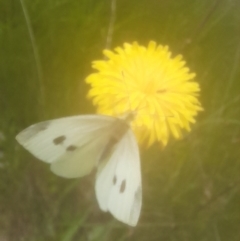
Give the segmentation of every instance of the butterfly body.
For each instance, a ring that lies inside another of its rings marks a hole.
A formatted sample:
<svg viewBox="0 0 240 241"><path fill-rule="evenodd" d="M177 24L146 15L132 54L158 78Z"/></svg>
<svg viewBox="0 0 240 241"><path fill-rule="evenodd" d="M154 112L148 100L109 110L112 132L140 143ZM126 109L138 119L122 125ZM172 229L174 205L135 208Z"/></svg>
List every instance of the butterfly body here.
<svg viewBox="0 0 240 241"><path fill-rule="evenodd" d="M19 133L16 137L19 143L29 151L36 157L45 162L50 163L52 171L59 176L67 178L74 178L81 177L90 173L93 168L97 166L97 174L95 188L97 198L100 208L104 211L109 211L117 219L132 226L136 226L140 213L142 200L141 189L141 177L139 153L136 141L133 133L129 125L129 121L132 117L131 114L121 118L116 118L108 116L98 115L87 115L67 117L38 123L31 126Z"/></svg>

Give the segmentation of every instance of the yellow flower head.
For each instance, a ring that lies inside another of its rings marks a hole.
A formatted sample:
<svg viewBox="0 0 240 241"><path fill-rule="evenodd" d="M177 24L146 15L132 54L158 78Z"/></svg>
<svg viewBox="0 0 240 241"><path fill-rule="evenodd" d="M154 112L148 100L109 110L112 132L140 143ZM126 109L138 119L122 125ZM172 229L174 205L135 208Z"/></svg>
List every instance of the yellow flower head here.
<svg viewBox="0 0 240 241"><path fill-rule="evenodd" d="M170 132L176 138L181 138L181 128L190 131L190 123L195 123L195 117L202 108L197 98L200 89L198 83L191 81L195 76L185 65L181 55L172 58L167 46L155 45L157 44L151 40L147 47L141 46L136 42L132 44L125 43L123 48L117 47L114 52L105 49L103 52L107 59L93 62L93 68L99 71L92 74L87 77L86 82L92 86L88 94L98 109L98 113L115 116L120 116L127 113L135 111L137 113L131 124L132 128L140 142L146 141L148 146L157 141L166 146Z"/></svg>

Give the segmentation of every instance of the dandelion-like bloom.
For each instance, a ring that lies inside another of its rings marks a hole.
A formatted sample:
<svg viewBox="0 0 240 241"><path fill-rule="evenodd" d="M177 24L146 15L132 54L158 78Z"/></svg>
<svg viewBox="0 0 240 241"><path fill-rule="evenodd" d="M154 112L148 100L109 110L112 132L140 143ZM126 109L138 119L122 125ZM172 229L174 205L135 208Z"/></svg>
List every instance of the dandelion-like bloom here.
<svg viewBox="0 0 240 241"><path fill-rule="evenodd" d="M136 42L132 44L125 43L123 48L119 47L115 48L115 52L108 50L104 50L103 52L107 59L93 62L93 66L98 72L90 75L86 78L86 82L90 84L91 88L88 94L97 108L99 113L114 116L119 116L134 111L137 113L131 124L131 126L136 135L139 142L146 142L148 146L157 141L166 146L171 132L175 138L181 138L182 129L190 130L190 123L195 123L195 117L199 111L203 110L200 103L197 98L200 90L198 83L193 81L195 74L190 72L180 54L173 58L167 46L157 45L154 41L150 41L147 47L141 46Z"/></svg>

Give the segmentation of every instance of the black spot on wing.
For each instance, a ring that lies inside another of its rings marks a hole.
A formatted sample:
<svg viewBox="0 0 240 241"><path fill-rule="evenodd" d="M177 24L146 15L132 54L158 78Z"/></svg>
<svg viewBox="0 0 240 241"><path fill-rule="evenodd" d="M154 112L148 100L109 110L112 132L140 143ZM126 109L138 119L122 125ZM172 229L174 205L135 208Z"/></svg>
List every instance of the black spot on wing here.
<svg viewBox="0 0 240 241"><path fill-rule="evenodd" d="M114 174L113 182L114 186L116 184L117 180L116 176Z"/></svg>
<svg viewBox="0 0 240 241"><path fill-rule="evenodd" d="M54 139L53 138L53 143L56 145L62 144L66 138L67 137L63 135L58 137Z"/></svg>
<svg viewBox="0 0 240 241"><path fill-rule="evenodd" d="M120 189L120 193L123 193L125 191L126 187L126 180L124 179L121 184Z"/></svg>
<svg viewBox="0 0 240 241"><path fill-rule="evenodd" d="M66 150L69 151L73 151L77 149L77 146L71 145L67 147Z"/></svg>

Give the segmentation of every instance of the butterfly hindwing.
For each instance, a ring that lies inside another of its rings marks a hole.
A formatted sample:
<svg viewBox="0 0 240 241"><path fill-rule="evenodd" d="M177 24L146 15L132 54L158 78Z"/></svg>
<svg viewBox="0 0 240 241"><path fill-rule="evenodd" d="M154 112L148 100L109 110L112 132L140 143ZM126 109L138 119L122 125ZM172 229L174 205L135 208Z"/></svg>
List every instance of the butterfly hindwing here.
<svg viewBox="0 0 240 241"><path fill-rule="evenodd" d="M79 147L76 143L76 147L74 146L72 150L69 150L56 161L51 164L51 171L57 175L67 178L72 178L81 177L90 173L94 166L96 166L99 159L104 148L106 141L103 137L99 139L99 135L103 136L106 133L98 132L88 133L92 136L92 140Z"/></svg>
<svg viewBox="0 0 240 241"><path fill-rule="evenodd" d="M67 178L78 177L88 174L96 164L109 137L108 129L116 119L111 117L98 115L85 115L83 116L76 116L57 119L38 123L27 128L18 134L16 138L20 144L33 154L36 157L45 162L51 163L51 170L56 174Z"/></svg>
<svg viewBox="0 0 240 241"><path fill-rule="evenodd" d="M130 128L125 134L118 142L115 146L112 154L109 159L103 167L99 168L95 186L97 198L100 208L104 211L109 211L117 219L132 226L136 225L139 218L142 202L142 193L141 178L140 161L138 147L134 136Z"/></svg>

